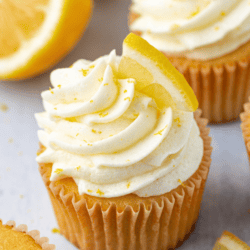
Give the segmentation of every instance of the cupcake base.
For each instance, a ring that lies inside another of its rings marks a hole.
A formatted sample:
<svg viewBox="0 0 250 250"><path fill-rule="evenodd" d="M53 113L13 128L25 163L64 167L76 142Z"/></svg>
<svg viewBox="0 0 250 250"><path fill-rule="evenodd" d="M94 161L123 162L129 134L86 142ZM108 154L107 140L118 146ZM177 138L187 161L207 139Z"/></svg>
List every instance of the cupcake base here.
<svg viewBox="0 0 250 250"><path fill-rule="evenodd" d="M184 76L194 91L199 103L199 107L203 112L203 117L207 118L210 123L223 123L232 121L238 119L240 113L243 109L243 105L247 100L250 95L250 41L243 45L235 51L231 53L215 59L205 61L199 60L194 60L183 57L175 56L169 54L162 51L162 52L171 62ZM139 16L139 15L130 11L129 20L129 25L133 23ZM132 31L136 34L140 36L142 32Z"/></svg>
<svg viewBox="0 0 250 250"><path fill-rule="evenodd" d="M208 135L210 130L206 127L207 121L200 118L201 112L196 112L195 117L201 132L201 136L204 142L204 153L202 161L197 171L186 181L175 189L168 193L162 195L149 197L139 197L133 193L122 197L112 198L102 198L85 195L79 195L77 186L72 178L68 178L53 182L49 180L51 172L52 164L39 164L39 170L51 199L60 230L63 235L78 248L91 250L98 249L102 250L121 249L144 249L161 250L174 248L184 240L191 232L198 217L203 193L211 161L211 139Z"/></svg>

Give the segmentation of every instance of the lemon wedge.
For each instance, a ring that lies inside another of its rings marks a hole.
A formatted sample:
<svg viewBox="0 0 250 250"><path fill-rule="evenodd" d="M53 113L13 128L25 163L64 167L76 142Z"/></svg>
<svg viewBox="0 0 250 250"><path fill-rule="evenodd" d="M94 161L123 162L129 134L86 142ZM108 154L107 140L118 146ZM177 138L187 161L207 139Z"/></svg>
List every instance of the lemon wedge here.
<svg viewBox="0 0 250 250"><path fill-rule="evenodd" d="M132 33L130 33L125 39L123 43L123 52L120 64L118 70L119 77L124 78L134 78L136 81L135 86L136 90L142 92L155 99L157 106L161 109L169 106L185 111L194 112L198 107L198 101L192 89L187 82L182 74L175 69L175 68L163 54L152 46L146 41L140 37Z"/></svg>
<svg viewBox="0 0 250 250"><path fill-rule="evenodd" d="M224 231L222 235L217 241L213 249L214 250L250 250L250 248L247 244L231 233L227 231Z"/></svg>
<svg viewBox="0 0 250 250"><path fill-rule="evenodd" d="M55 64L72 49L83 33L91 17L93 4L91 0L23 0L19 1L13 0L0 0L0 15L1 19L0 26L0 80L16 80L23 79L35 76L50 68Z"/></svg>

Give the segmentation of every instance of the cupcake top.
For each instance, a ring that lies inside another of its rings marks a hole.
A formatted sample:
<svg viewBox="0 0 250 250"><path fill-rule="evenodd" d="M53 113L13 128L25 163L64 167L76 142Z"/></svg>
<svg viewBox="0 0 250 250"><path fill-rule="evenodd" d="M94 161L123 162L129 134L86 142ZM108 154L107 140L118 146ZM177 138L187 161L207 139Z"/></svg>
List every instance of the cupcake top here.
<svg viewBox="0 0 250 250"><path fill-rule="evenodd" d="M40 127L44 129L38 132L39 140L47 149L36 158L39 163L53 163L51 181L67 177L73 177L78 186L79 193L102 197L115 197L133 193L143 197L163 194L175 188L190 177L197 170L203 155L203 142L199 135L199 130L194 119L192 107L187 107L181 102L181 98L170 85L177 81L183 81L183 88L179 94L187 94L193 98L194 94L182 75L167 61L164 67L168 65L169 77L165 77L158 71L151 84L145 87L143 81L149 81L151 73L141 65L131 63L134 59L128 59L126 48L122 57L116 56L115 51L94 61L79 60L69 68L55 70L51 75L51 83L54 88L42 93L43 102L46 112L36 114L36 118ZM135 40L146 46L145 51L156 50L141 38L131 34L129 37L133 45L137 46ZM143 73L141 80L136 75L141 69ZM154 73L157 69L152 62L152 67L148 67ZM180 103L170 96L170 92L175 94ZM161 53L157 51L164 62L167 60ZM141 56L143 63L148 58ZM136 51L133 46L132 52L136 55ZM164 88L158 86L166 86L169 91ZM187 111L181 110L186 108L191 110ZM161 91L157 92L158 87Z"/></svg>
<svg viewBox="0 0 250 250"><path fill-rule="evenodd" d="M142 32L142 37L158 49L171 55L182 56L192 59L207 60L220 57L233 51L245 43L250 40L250 4L248 0L203 0L199 1L189 0L185 1L177 0L134 0L130 11L140 16L129 26L132 31L138 31Z"/></svg>
<svg viewBox="0 0 250 250"><path fill-rule="evenodd" d="M27 226L25 225L21 225L16 228L15 226L15 222L11 221L10 221L5 225L3 225L1 219L0 222L0 249L7 250L37 250L41 249L46 250L55 250L55 246L50 244L48 244L48 239L44 237L40 239L40 235L39 231L35 230L28 232L27 231Z"/></svg>

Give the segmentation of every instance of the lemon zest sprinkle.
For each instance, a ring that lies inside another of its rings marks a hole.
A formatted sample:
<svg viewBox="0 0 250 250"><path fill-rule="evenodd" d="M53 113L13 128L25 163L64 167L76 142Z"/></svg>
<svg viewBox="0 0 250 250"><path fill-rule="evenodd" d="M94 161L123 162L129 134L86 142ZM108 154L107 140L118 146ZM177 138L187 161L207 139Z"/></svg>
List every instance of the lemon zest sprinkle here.
<svg viewBox="0 0 250 250"><path fill-rule="evenodd" d="M162 135L162 132L166 129L168 125L165 126L165 127L153 135L159 135L157 134Z"/></svg>
<svg viewBox="0 0 250 250"><path fill-rule="evenodd" d="M100 195L100 196L104 195L104 194L99 188L96 193Z"/></svg>
<svg viewBox="0 0 250 250"><path fill-rule="evenodd" d="M87 76L89 70L87 69L88 70L81 69L80 71L82 72L83 76Z"/></svg>
<svg viewBox="0 0 250 250"><path fill-rule="evenodd" d="M173 31L179 28L181 26L177 24L174 24L169 28Z"/></svg>
<svg viewBox="0 0 250 250"><path fill-rule="evenodd" d="M80 134L78 133L75 135L78 136Z"/></svg>
<svg viewBox="0 0 250 250"><path fill-rule="evenodd" d="M103 131L98 131L99 134L103 133L101 132Z"/></svg>
<svg viewBox="0 0 250 250"><path fill-rule="evenodd" d="M50 231L52 231L52 233L56 233L60 234L60 230L56 228L54 228Z"/></svg>
<svg viewBox="0 0 250 250"><path fill-rule="evenodd" d="M217 25L215 28L216 32L217 31L220 29Z"/></svg>
<svg viewBox="0 0 250 250"><path fill-rule="evenodd" d="M93 146L93 144L86 144L89 146Z"/></svg>
<svg viewBox="0 0 250 250"><path fill-rule="evenodd" d="M94 100L90 100L90 103L94 102L92 101Z"/></svg>
<svg viewBox="0 0 250 250"><path fill-rule="evenodd" d="M82 166L79 166L74 169L78 171L79 171L81 167Z"/></svg>
<svg viewBox="0 0 250 250"><path fill-rule="evenodd" d="M131 160L128 159L125 161L129 162Z"/></svg>
<svg viewBox="0 0 250 250"><path fill-rule="evenodd" d="M96 130L92 129L92 132L94 133L98 132Z"/></svg>
<svg viewBox="0 0 250 250"><path fill-rule="evenodd" d="M77 99L78 98L74 98L75 102Z"/></svg>
<svg viewBox="0 0 250 250"><path fill-rule="evenodd" d="M57 85L57 86L60 90L61 86L61 85Z"/></svg>
<svg viewBox="0 0 250 250"><path fill-rule="evenodd" d="M127 97L123 99L125 100L123 101L127 100L131 101L130 97Z"/></svg>
<svg viewBox="0 0 250 250"><path fill-rule="evenodd" d="M104 86L107 86L108 84L109 83L105 83Z"/></svg>
<svg viewBox="0 0 250 250"><path fill-rule="evenodd" d="M54 109L55 110L57 110L56 106Z"/></svg>
<svg viewBox="0 0 250 250"><path fill-rule="evenodd" d="M124 90L124 93L128 92L126 91L128 90Z"/></svg>
<svg viewBox="0 0 250 250"><path fill-rule="evenodd" d="M134 83L134 81L132 80L127 80L128 83Z"/></svg>
<svg viewBox="0 0 250 250"><path fill-rule="evenodd" d="M103 80L103 77L102 77L97 80L100 82L104 81Z"/></svg>
<svg viewBox="0 0 250 250"><path fill-rule="evenodd" d="M87 192L92 193L94 191L89 189L88 188Z"/></svg>
<svg viewBox="0 0 250 250"><path fill-rule="evenodd" d="M198 14L200 13L200 7L198 6L196 10L190 14L191 15L187 18L190 19L194 17Z"/></svg>
<svg viewBox="0 0 250 250"><path fill-rule="evenodd" d="M107 113L99 113L99 116L104 117L108 115L108 111Z"/></svg>
<svg viewBox="0 0 250 250"><path fill-rule="evenodd" d="M179 178L178 181L183 187L187 187L186 186Z"/></svg>
<svg viewBox="0 0 250 250"><path fill-rule="evenodd" d="M51 94L55 94L54 93L51 88L50 86L49 88L49 92L50 90Z"/></svg>
<svg viewBox="0 0 250 250"><path fill-rule="evenodd" d="M94 68L96 66L94 65L90 65L89 68Z"/></svg>
<svg viewBox="0 0 250 250"><path fill-rule="evenodd" d="M86 143L88 142L86 140L82 140Z"/></svg>
<svg viewBox="0 0 250 250"><path fill-rule="evenodd" d="M225 16L226 13L225 12L221 12L221 16Z"/></svg>
<svg viewBox="0 0 250 250"><path fill-rule="evenodd" d="M59 174L64 171L62 170L64 169L56 169L54 172L54 173Z"/></svg>
<svg viewBox="0 0 250 250"><path fill-rule="evenodd" d="M128 182L126 186L128 189L130 187L131 183L132 182Z"/></svg>

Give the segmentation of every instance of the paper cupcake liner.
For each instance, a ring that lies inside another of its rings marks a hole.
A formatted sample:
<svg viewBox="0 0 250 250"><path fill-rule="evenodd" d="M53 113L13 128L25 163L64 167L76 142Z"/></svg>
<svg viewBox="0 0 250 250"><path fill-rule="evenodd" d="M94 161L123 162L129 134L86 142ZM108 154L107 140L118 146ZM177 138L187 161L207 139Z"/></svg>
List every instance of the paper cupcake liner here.
<svg viewBox="0 0 250 250"><path fill-rule="evenodd" d="M189 179L172 191L163 195L144 198L141 198L134 195L136 205L127 205L123 207L117 202L109 202L109 205L105 207L102 202L105 198L99 198L99 201L95 202L91 205L89 201L72 190L67 184L67 180L62 184L57 185L55 182L50 182L51 164L40 164L39 169L51 199L60 230L63 235L77 247L81 249L96 250L139 249L161 250L173 248L182 242L190 233L193 228L198 216L203 193L211 161L211 139L208 135L210 130L206 126L208 122L204 119L200 118L201 112L199 111L194 114L204 142L204 153L202 161L197 171Z"/></svg>
<svg viewBox="0 0 250 250"><path fill-rule="evenodd" d="M16 223L13 221L9 221L3 226L8 226L12 228L12 230L13 230L24 233L32 237L38 245L40 245L43 250L54 250L56 249L55 245L51 244L49 244L49 239L46 237L40 237L40 232L37 230L33 230L28 232L28 228L27 225L22 224L16 227ZM0 222L2 223L2 221L0 218Z"/></svg>
<svg viewBox="0 0 250 250"><path fill-rule="evenodd" d="M242 131L244 140L246 146L247 154L248 152L249 161L250 163L250 100L249 98L249 102L245 103L244 106L244 112L240 114L241 122L242 120L241 127Z"/></svg>
<svg viewBox="0 0 250 250"><path fill-rule="evenodd" d="M209 65L204 66L201 62L196 65L188 65L180 64L179 60L175 60L174 58L169 58L173 64L184 76L194 91L199 103L199 107L203 112L203 117L207 118L212 123L220 123L227 122L238 119L239 115L242 110L243 105L247 100L247 99L250 94L250 57L241 60L229 63L225 63L220 65Z"/></svg>

